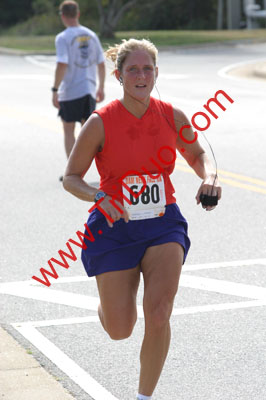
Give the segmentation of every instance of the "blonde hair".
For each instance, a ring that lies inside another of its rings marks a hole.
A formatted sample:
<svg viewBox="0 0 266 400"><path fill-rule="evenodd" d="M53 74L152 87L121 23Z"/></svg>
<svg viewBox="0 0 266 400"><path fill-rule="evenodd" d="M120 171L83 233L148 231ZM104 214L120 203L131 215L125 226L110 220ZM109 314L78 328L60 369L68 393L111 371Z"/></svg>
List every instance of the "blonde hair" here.
<svg viewBox="0 0 266 400"><path fill-rule="evenodd" d="M123 64L128 56L132 51L139 50L144 50L152 57L155 67L157 62L158 51L154 44L148 40L145 39L139 40L131 38L129 40L123 39L121 44L117 44L113 47L109 47L105 53L107 59L109 59L114 62L115 66L115 70L111 71L113 75L116 69L122 71Z"/></svg>

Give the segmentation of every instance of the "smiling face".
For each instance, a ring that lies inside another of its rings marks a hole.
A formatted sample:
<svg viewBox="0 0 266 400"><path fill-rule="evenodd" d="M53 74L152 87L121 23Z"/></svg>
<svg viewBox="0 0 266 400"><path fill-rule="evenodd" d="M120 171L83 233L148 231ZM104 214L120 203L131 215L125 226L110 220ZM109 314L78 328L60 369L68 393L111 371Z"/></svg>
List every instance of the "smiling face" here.
<svg viewBox="0 0 266 400"><path fill-rule="evenodd" d="M143 101L148 98L154 86L155 80L158 74L158 68L154 64L153 58L147 51L139 49L134 51L128 55L123 64L122 71L116 71L116 75L117 79L122 78L123 82L124 92L124 96L128 95L138 100L142 100Z"/></svg>

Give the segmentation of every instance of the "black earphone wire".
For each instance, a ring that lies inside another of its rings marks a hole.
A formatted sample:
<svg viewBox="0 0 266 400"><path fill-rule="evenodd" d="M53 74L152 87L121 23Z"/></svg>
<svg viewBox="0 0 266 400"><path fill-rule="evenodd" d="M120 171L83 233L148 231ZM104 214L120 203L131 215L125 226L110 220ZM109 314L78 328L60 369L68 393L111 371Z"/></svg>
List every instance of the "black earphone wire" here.
<svg viewBox="0 0 266 400"><path fill-rule="evenodd" d="M215 175L214 180L211 191L211 196L212 196L214 188L215 183L218 176L218 169L217 162L213 149L204 132L201 132L211 151L212 155L215 165ZM173 128L169 121L168 116L162 113L161 114L167 121L167 122L172 129L174 129ZM155 85L154 86L156 90L159 97L159 100L162 101L161 98L160 94L155 81ZM182 125L186 125L188 123L179 120L173 117L174 121L180 122Z"/></svg>
<svg viewBox="0 0 266 400"><path fill-rule="evenodd" d="M212 196L214 188L215 183L218 176L218 169L217 162L213 149L204 132L201 132L211 151L212 155L215 165L215 175L214 180L211 191L211 196ZM151 111L156 114L164 117L171 129L172 129L178 134L176 130L177 129L174 129L169 120L169 117L164 113L163 112L159 113L155 110L151 108ZM177 119L173 117L174 121L177 122L181 123L183 125L187 125L187 122L184 122ZM148 109L149 105L148 105L141 101L137 99L136 99L132 96L133 98L143 105ZM162 102L160 94L155 82L154 86L158 94L160 102L161 100Z"/></svg>

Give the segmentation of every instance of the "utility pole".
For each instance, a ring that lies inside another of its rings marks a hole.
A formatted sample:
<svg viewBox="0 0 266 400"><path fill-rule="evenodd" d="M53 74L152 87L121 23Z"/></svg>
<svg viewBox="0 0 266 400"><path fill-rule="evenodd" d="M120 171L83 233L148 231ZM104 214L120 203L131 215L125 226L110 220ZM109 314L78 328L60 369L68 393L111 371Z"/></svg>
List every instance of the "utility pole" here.
<svg viewBox="0 0 266 400"><path fill-rule="evenodd" d="M240 27L241 8L241 4L240 0L227 0L227 29L239 29Z"/></svg>
<svg viewBox="0 0 266 400"><path fill-rule="evenodd" d="M223 27L223 17L224 1L222 0L218 0L217 9L217 30L221 30Z"/></svg>

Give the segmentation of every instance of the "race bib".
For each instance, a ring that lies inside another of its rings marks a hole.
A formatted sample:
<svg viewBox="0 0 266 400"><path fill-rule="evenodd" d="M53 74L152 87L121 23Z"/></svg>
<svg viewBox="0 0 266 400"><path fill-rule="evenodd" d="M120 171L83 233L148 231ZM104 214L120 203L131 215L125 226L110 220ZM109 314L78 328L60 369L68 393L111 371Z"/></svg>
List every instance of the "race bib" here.
<svg viewBox="0 0 266 400"><path fill-rule="evenodd" d="M165 212L165 206L166 202L165 195L165 188L163 176L161 175L157 178L153 179L146 175L142 175L142 180L140 176L127 176L123 181L123 194L132 204L128 204L124 198L124 207L128 212L131 220L137 220L153 218L163 216ZM146 181L146 188L145 186Z"/></svg>

